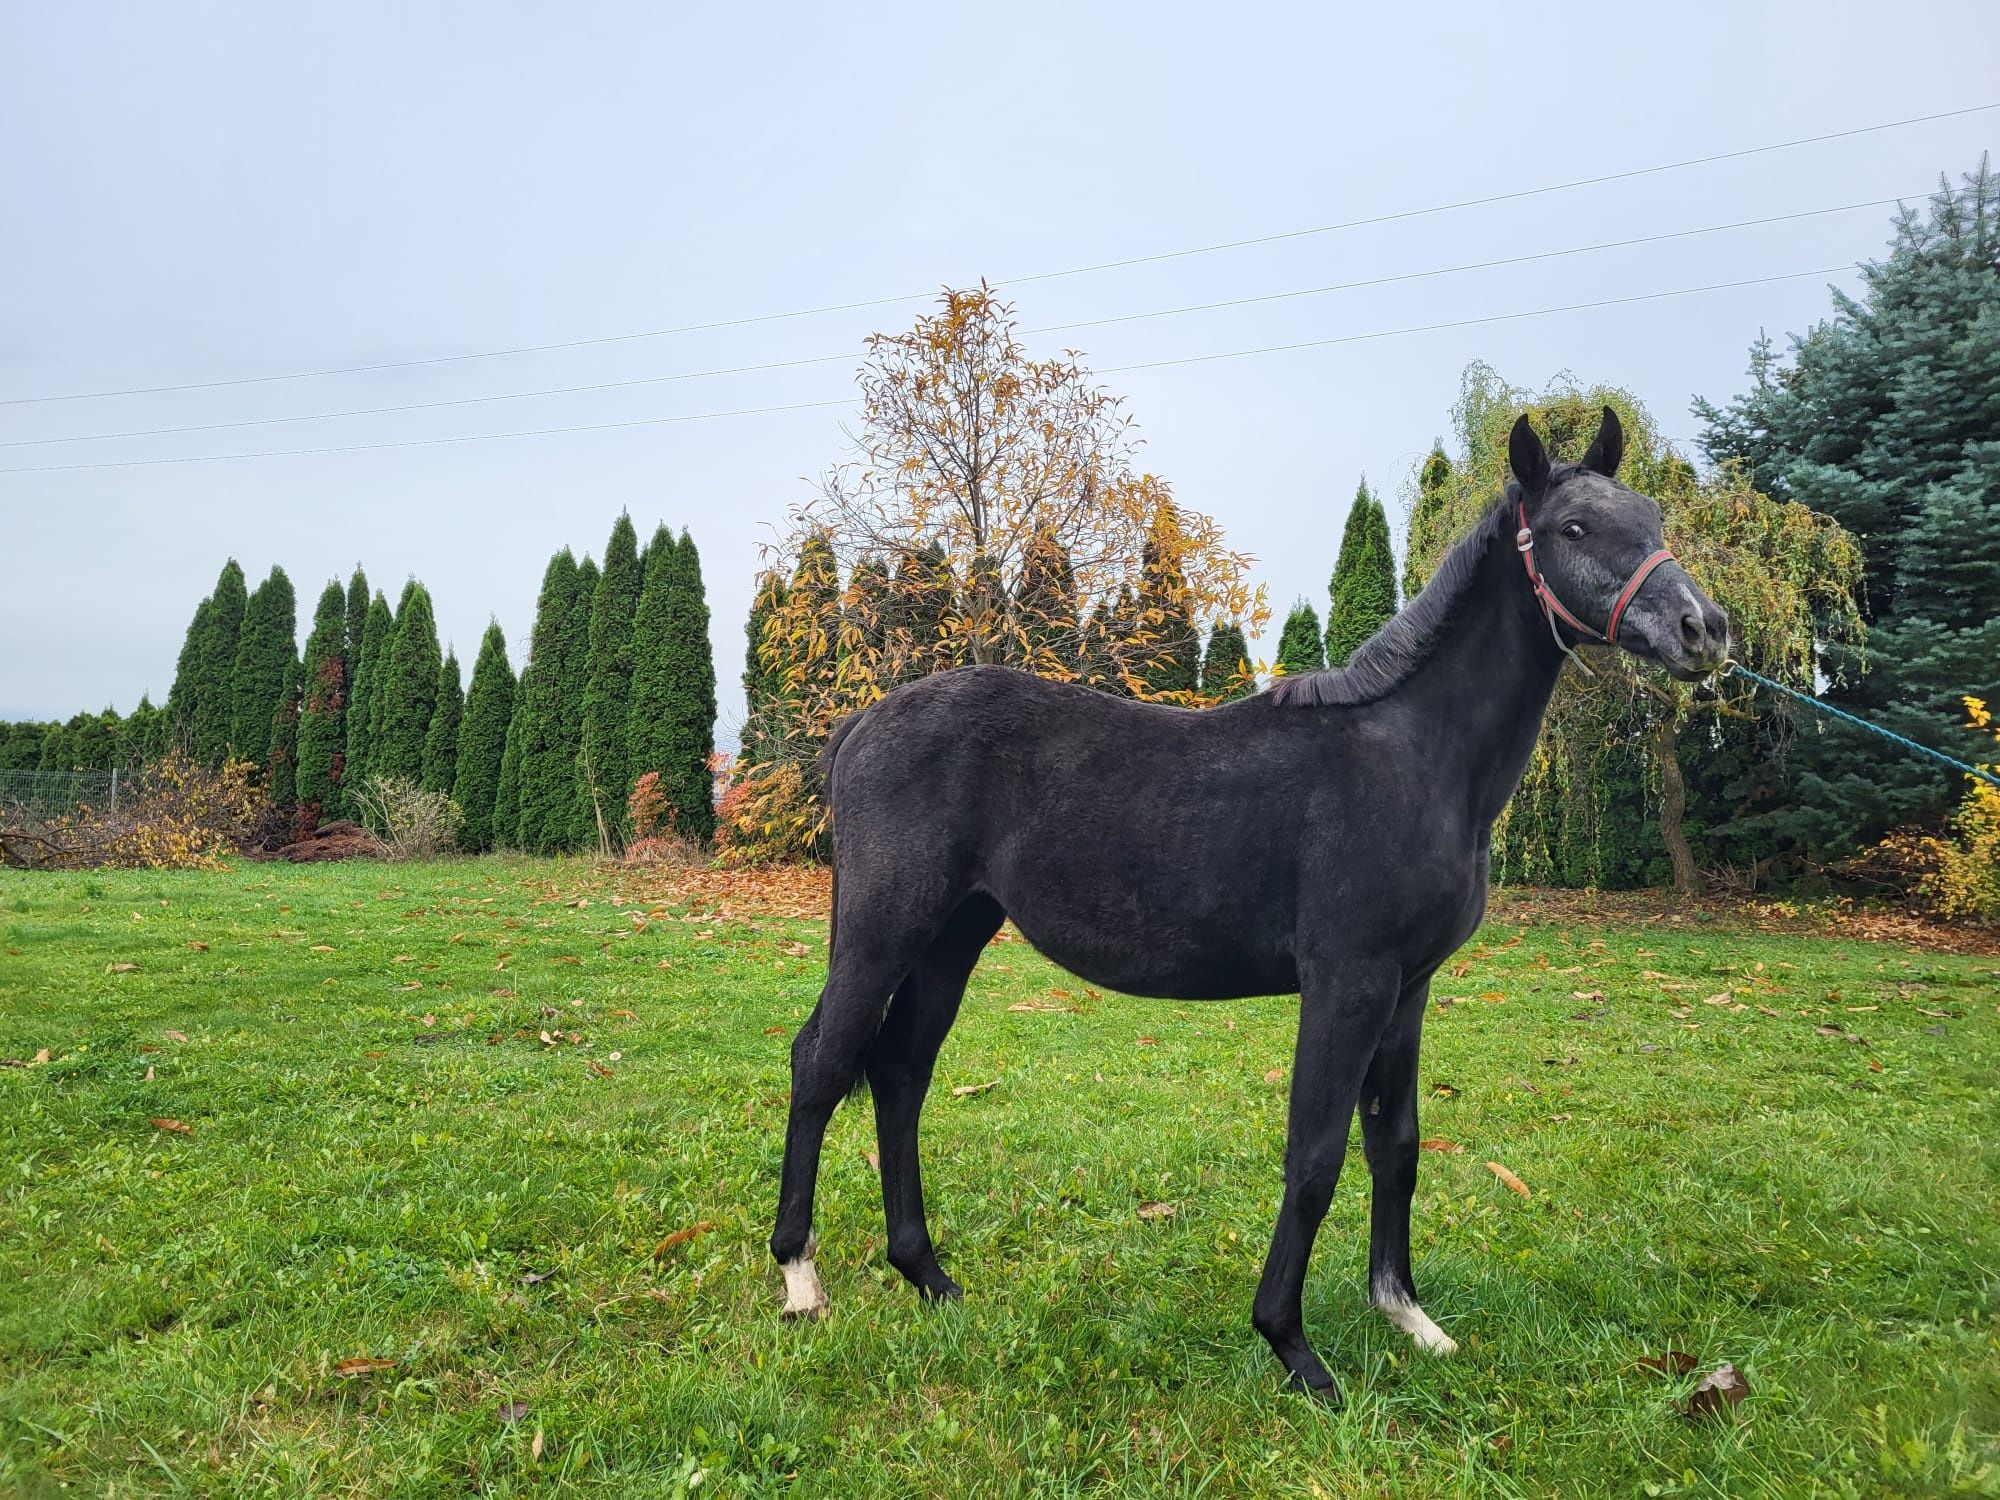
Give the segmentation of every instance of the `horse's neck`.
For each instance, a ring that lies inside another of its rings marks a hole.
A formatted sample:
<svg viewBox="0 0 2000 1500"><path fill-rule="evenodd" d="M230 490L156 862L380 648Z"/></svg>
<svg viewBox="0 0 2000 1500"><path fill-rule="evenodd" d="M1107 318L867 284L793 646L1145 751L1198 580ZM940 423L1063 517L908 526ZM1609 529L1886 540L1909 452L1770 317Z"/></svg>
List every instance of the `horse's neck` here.
<svg viewBox="0 0 2000 1500"><path fill-rule="evenodd" d="M1436 726L1431 759L1438 789L1467 788L1474 818L1490 827L1520 784L1540 731L1564 658L1552 639L1509 539L1503 536L1490 545L1456 621L1406 688L1418 713Z"/></svg>

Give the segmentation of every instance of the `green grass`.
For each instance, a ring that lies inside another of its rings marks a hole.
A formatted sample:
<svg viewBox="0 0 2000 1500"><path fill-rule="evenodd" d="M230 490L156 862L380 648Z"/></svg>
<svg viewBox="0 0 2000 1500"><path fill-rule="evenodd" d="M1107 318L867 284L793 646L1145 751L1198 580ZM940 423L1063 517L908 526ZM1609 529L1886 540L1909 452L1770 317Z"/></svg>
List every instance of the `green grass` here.
<svg viewBox="0 0 2000 1500"><path fill-rule="evenodd" d="M1466 1148L1424 1155L1416 1208L1418 1285L1462 1353L1428 1360L1365 1309L1366 1174L1358 1149L1321 1235L1306 1299L1308 1329L1349 1395L1339 1411L1287 1393L1247 1313L1278 1196L1293 1001L1182 1005L1091 994L1016 942L990 948L944 1056L923 1129L934 1232L966 1303L928 1310L885 1264L866 1101L835 1116L817 1220L831 1319L787 1326L766 1248L783 1128L789 1037L813 1003L824 960L821 923L660 913L585 866L487 861L396 868L244 866L219 874L0 877L0 1057L49 1062L0 1070L0 1494L489 1494L1004 1494L1799 1495L2000 1491L2000 961L1695 921L1610 927L1490 921L1427 1023L1423 1133ZM1691 1385L1635 1366L1670 1347L1740 1367L1753 1391L1731 1419L1688 1422L1671 1405ZM1533 1196L1508 1191L1486 1162L1517 1172ZM394 1365L344 1376L337 1362L363 1356Z"/></svg>

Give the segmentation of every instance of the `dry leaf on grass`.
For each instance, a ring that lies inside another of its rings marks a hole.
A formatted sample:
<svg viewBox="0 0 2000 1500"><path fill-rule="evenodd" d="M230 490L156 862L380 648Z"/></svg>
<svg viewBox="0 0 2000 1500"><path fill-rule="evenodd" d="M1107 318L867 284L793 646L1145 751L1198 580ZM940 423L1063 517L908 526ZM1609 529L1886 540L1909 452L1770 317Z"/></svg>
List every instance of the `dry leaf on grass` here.
<svg viewBox="0 0 2000 1500"><path fill-rule="evenodd" d="M1263 1075L1264 1081L1268 1083L1275 1083L1282 1082L1286 1076L1283 1068L1272 1068Z"/></svg>
<svg viewBox="0 0 2000 1500"><path fill-rule="evenodd" d="M209 951L210 946L207 942L191 940L184 944L190 951L203 952Z"/></svg>
<svg viewBox="0 0 2000 1500"><path fill-rule="evenodd" d="M871 1170L880 1171L880 1164L878 1153L873 1149L865 1149L862 1153L863 1158Z"/></svg>
<svg viewBox="0 0 2000 1500"><path fill-rule="evenodd" d="M538 1463L544 1451L544 1432L538 1425L530 1445L531 1459Z"/></svg>
<svg viewBox="0 0 2000 1500"><path fill-rule="evenodd" d="M526 1415L529 1409L528 1402L516 1400L503 1403L498 1407L496 1414L501 1423L510 1425L519 1421Z"/></svg>
<svg viewBox="0 0 2000 1500"><path fill-rule="evenodd" d="M1521 1178L1505 1166L1495 1161L1489 1161L1485 1164L1501 1183L1514 1192L1524 1197L1531 1197L1531 1191Z"/></svg>
<svg viewBox="0 0 2000 1500"><path fill-rule="evenodd" d="M336 1362L333 1368L337 1374L348 1377L394 1369L398 1363L394 1360L372 1356L360 1356L342 1359Z"/></svg>
<svg viewBox="0 0 2000 1500"><path fill-rule="evenodd" d="M1433 1138L1419 1141L1419 1151L1445 1153L1462 1153L1466 1148L1459 1144L1444 1138Z"/></svg>
<svg viewBox="0 0 2000 1500"><path fill-rule="evenodd" d="M185 1033L177 1030L169 1029L162 1032L163 1037L168 1040L183 1043L188 1042L189 1038Z"/></svg>
<svg viewBox="0 0 2000 1500"><path fill-rule="evenodd" d="M1145 1220L1157 1220L1173 1217L1177 1212L1176 1206L1162 1202L1145 1202L1137 1208L1137 1216Z"/></svg>
<svg viewBox="0 0 2000 1500"><path fill-rule="evenodd" d="M656 1246L653 1253L656 1258L710 1230L713 1226L711 1221L703 1220L672 1232L662 1239Z"/></svg>
<svg viewBox="0 0 2000 1500"><path fill-rule="evenodd" d="M1748 1382L1731 1363L1724 1362L1700 1381L1688 1398L1677 1407L1684 1416L1693 1419L1723 1414L1743 1401L1749 1392Z"/></svg>
<svg viewBox="0 0 2000 1500"><path fill-rule="evenodd" d="M549 1279L557 1273L553 1271L528 1271L517 1278L519 1284L526 1286L536 1285Z"/></svg>
<svg viewBox="0 0 2000 1500"><path fill-rule="evenodd" d="M169 1118L150 1118L149 1123L158 1130L165 1132L185 1134L192 1134L192 1127L177 1119Z"/></svg>
<svg viewBox="0 0 2000 1500"><path fill-rule="evenodd" d="M955 1096L962 1097L979 1094L994 1088L999 1080L995 1079L984 1083L960 1085L953 1088L951 1092Z"/></svg>
<svg viewBox="0 0 2000 1500"><path fill-rule="evenodd" d="M590 1072L601 1078L609 1078L614 1076L613 1070L594 1059L589 1059L586 1064Z"/></svg>
<svg viewBox="0 0 2000 1500"><path fill-rule="evenodd" d="M138 968L137 963L125 962L107 963L106 973L112 974L136 972Z"/></svg>

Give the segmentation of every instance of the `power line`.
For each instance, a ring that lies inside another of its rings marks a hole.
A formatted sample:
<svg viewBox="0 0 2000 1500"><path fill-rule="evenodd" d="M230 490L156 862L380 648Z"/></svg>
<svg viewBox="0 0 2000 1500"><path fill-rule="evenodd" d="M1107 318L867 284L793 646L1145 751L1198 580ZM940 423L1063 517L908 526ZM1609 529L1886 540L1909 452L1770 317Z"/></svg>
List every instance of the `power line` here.
<svg viewBox="0 0 2000 1500"><path fill-rule="evenodd" d="M314 456L637 428L851 405L852 396L824 400L620 421L429 438L242 453L105 461L0 469L0 475L9 475L223 462L276 457ZM1099 371L1106 374L1210 362L1316 348L1674 298L1835 274L1852 268L1838 266L1500 314L1300 342L1135 363Z"/></svg>
<svg viewBox="0 0 2000 1500"><path fill-rule="evenodd" d="M1022 331L1029 335L1056 333L1282 301L1652 244L1891 205L1898 198L1884 198L1617 240L1305 288L1051 325ZM420 411L622 389L731 375L797 368L855 359L852 350L833 354L540 389L314 413L42 438L0 441L2 449L196 433Z"/></svg>
<svg viewBox="0 0 2000 1500"><path fill-rule="evenodd" d="M1110 374L1218 361L1377 340L1390 337L1498 323L1548 315L1669 299L1709 292L1777 283L1845 272L1852 266L1837 266L1650 293L1567 304L1561 306L1433 323L1405 328L1143 362L1106 368L1098 373Z"/></svg>
<svg viewBox="0 0 2000 1500"><path fill-rule="evenodd" d="M2000 109L1999 101L1540 186L1285 231L1008 278L993 283L995 287L1017 286L1299 239L1542 196L1914 126ZM550 352L739 327L921 300L936 295L934 290L915 292L654 329L455 354L195 382L0 399L2 407L213 389L412 368Z"/></svg>

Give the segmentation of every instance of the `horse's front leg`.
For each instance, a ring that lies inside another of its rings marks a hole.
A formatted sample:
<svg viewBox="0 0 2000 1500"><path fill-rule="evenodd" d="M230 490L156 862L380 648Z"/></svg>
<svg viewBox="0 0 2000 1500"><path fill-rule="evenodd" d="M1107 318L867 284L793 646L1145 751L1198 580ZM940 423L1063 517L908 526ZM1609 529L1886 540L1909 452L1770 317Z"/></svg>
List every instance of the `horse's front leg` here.
<svg viewBox="0 0 2000 1500"><path fill-rule="evenodd" d="M1399 994L1397 967L1377 960L1318 965L1302 975L1301 1015L1291 1083L1284 1194L1253 1308L1253 1321L1297 1384L1330 1400L1339 1398L1334 1379L1307 1342L1303 1327L1302 1290L1314 1239L1337 1185L1361 1081Z"/></svg>
<svg viewBox="0 0 2000 1500"><path fill-rule="evenodd" d="M1372 1305L1427 1352L1453 1353L1458 1345L1440 1330L1419 1305L1412 1275L1410 1251L1411 1206L1416 1183L1419 1148L1417 1093L1420 1034L1430 987L1427 980L1407 987L1378 1046L1363 1083L1360 1099L1363 1142L1373 1182L1369 1285Z"/></svg>

